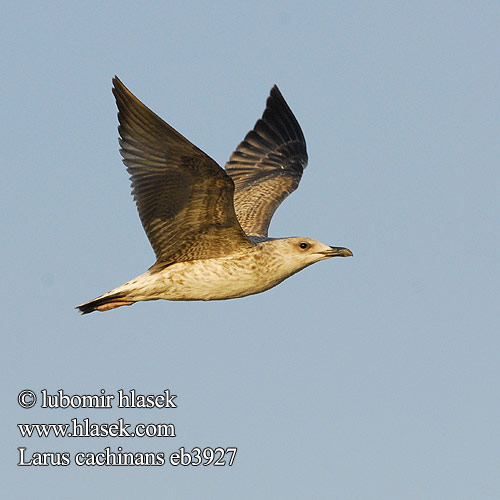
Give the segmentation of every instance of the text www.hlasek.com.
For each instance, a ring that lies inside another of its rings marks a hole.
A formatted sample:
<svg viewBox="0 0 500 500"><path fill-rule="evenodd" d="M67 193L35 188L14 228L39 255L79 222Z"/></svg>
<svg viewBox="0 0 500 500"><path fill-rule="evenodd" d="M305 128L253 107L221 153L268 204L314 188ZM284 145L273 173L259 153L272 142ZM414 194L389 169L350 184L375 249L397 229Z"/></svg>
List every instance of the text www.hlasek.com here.
<svg viewBox="0 0 500 500"><path fill-rule="evenodd" d="M74 417L69 424L17 424L19 430L22 437L130 437L176 437L174 424L157 423L155 424L151 423L147 424L139 423L134 426L133 430L129 430L130 424L125 423L124 419L120 418L114 423L91 423L87 417L80 422Z"/></svg>

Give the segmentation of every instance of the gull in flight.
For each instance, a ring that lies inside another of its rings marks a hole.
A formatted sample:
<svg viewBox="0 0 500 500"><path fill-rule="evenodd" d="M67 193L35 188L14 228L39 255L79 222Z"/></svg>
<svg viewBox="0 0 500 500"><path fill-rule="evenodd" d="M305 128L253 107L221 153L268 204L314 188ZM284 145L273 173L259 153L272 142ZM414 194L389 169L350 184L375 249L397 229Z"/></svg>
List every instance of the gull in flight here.
<svg viewBox="0 0 500 500"><path fill-rule="evenodd" d="M142 301L162 299L171 300L215 300L237 298L266 291L313 263L333 257L346 257L354 255L348 248L327 245L306 237L268 238L268 228L273 214L282 201L297 188L307 161L306 143L301 128L276 85L272 88L262 117L232 154L224 169L160 118L140 101L115 76L113 91L118 109L120 151L131 179L132 191L143 227L156 255L156 261L148 271L115 289L77 307L82 314L108 310Z"/></svg>

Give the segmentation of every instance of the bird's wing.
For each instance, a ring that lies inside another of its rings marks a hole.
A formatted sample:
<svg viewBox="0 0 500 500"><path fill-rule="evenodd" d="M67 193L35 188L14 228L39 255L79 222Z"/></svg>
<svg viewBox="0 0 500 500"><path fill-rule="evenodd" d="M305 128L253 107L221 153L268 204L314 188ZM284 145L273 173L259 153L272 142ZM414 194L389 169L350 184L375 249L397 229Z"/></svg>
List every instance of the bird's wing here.
<svg viewBox="0 0 500 500"><path fill-rule="evenodd" d="M299 124L276 85L271 90L262 118L258 120L254 128L237 147L226 164L226 170L235 183L234 205L238 219L244 231L249 235L267 237L270 221L275 211L282 201L298 187L303 171L307 164L307 156L305 139Z"/></svg>
<svg viewBox="0 0 500 500"><path fill-rule="evenodd" d="M171 127L142 103L115 76L113 92L118 109L121 155L131 177L132 191L142 224L157 257L157 264L165 264L224 256L252 246L237 220L233 204L234 182L218 164Z"/></svg>

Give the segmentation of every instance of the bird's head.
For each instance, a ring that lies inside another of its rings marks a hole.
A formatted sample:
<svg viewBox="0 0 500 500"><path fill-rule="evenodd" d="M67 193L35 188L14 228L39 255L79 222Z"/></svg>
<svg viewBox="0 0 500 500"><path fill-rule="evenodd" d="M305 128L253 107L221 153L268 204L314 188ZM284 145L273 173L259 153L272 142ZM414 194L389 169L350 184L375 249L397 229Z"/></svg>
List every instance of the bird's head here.
<svg viewBox="0 0 500 500"><path fill-rule="evenodd" d="M311 238L297 237L291 237L289 238L278 239L270 242L284 257L284 263L292 274L299 271L316 262L333 257L348 257L354 255L348 248L329 246Z"/></svg>

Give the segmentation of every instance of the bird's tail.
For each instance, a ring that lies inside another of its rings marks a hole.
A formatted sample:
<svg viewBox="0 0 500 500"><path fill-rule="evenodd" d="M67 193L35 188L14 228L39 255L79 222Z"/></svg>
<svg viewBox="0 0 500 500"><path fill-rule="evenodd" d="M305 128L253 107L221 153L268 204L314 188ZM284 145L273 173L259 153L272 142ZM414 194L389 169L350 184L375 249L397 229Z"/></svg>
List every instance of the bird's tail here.
<svg viewBox="0 0 500 500"><path fill-rule="evenodd" d="M136 302L127 298L125 293L116 293L116 294L106 295L102 296L90 301L80 305L76 307L82 314L87 314L97 310L101 311L105 311L119 307L127 305L131 305Z"/></svg>

